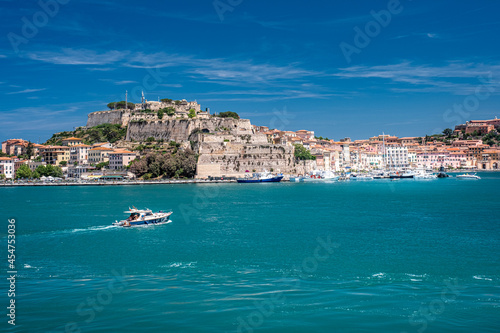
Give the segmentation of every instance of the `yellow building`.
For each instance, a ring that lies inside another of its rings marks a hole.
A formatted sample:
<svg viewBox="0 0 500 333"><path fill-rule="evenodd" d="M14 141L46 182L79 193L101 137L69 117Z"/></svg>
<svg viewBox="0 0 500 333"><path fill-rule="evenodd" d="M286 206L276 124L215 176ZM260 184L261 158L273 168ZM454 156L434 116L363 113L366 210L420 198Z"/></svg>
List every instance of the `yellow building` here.
<svg viewBox="0 0 500 333"><path fill-rule="evenodd" d="M109 153L114 151L112 150L114 149L103 147L97 147L90 149L88 152L88 163L91 164L97 164L103 162L108 162L109 160Z"/></svg>
<svg viewBox="0 0 500 333"><path fill-rule="evenodd" d="M70 158L70 150L69 146L44 146L43 148L39 148L39 152L43 159L47 164L58 165L63 161L69 162Z"/></svg>
<svg viewBox="0 0 500 333"><path fill-rule="evenodd" d="M77 145L82 143L82 139L80 139L75 137L71 137L62 140L62 145L65 146L70 146Z"/></svg>

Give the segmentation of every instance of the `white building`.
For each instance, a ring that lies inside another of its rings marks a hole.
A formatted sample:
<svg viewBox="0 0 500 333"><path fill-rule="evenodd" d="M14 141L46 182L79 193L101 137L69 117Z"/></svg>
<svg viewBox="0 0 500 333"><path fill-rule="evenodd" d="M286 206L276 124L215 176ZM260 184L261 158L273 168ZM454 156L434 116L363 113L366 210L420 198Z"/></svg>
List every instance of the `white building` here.
<svg viewBox="0 0 500 333"><path fill-rule="evenodd" d="M409 166L408 151L407 147L396 145L392 145L390 146L386 146L385 149L386 153L385 160L386 166L389 168L404 168Z"/></svg>
<svg viewBox="0 0 500 333"><path fill-rule="evenodd" d="M14 159L12 159L8 157L0 157L0 163L2 167L2 172L6 177L8 179L13 179L15 174L15 164Z"/></svg>
<svg viewBox="0 0 500 333"><path fill-rule="evenodd" d="M83 165L88 163L88 153L91 147L91 146L83 144L79 144L71 146L70 151L70 163L73 164L76 162L79 165Z"/></svg>

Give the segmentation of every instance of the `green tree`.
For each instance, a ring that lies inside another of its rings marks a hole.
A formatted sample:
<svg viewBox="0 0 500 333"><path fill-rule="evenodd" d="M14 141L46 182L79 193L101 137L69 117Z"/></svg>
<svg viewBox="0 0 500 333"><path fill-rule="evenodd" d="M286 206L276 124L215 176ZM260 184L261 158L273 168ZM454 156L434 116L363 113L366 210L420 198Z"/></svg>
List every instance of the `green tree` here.
<svg viewBox="0 0 500 333"><path fill-rule="evenodd" d="M42 176L46 176L46 167L44 165L40 165L36 167L35 171L40 177Z"/></svg>
<svg viewBox="0 0 500 333"><path fill-rule="evenodd" d="M175 115L175 108L171 107L167 107L165 110L165 111L168 116L172 116Z"/></svg>
<svg viewBox="0 0 500 333"><path fill-rule="evenodd" d="M29 179L27 178L32 178L32 172L30 168L26 164L22 164L18 169L15 174L15 178L17 179L22 178Z"/></svg>
<svg viewBox="0 0 500 333"><path fill-rule="evenodd" d="M67 165L67 161L63 161L65 160L61 161L60 161L59 165L62 166L66 166Z"/></svg>
<svg viewBox="0 0 500 333"><path fill-rule="evenodd" d="M158 118L161 119L163 118L164 114L164 109L159 109L157 113Z"/></svg>
<svg viewBox="0 0 500 333"><path fill-rule="evenodd" d="M112 103L108 103L107 106L110 110L114 110L116 107L116 102L110 102Z"/></svg>
<svg viewBox="0 0 500 333"><path fill-rule="evenodd" d="M167 103L171 103L172 101L172 99L166 98L162 99L161 98L161 102Z"/></svg>
<svg viewBox="0 0 500 333"><path fill-rule="evenodd" d="M5 180L6 179L6 175L2 173L0 173L0 180Z"/></svg>
<svg viewBox="0 0 500 333"><path fill-rule="evenodd" d="M135 104L130 102L120 101L115 103L116 105L115 107L118 109L124 109L127 105L127 109L132 110L136 109L135 108ZM109 108L109 103L108 106Z"/></svg>
<svg viewBox="0 0 500 333"><path fill-rule="evenodd" d="M99 170L101 169L109 166L109 161L105 162L101 162L96 165L96 169L100 169Z"/></svg>
<svg viewBox="0 0 500 333"><path fill-rule="evenodd" d="M154 137L148 137L146 140L146 142L150 143L154 141L155 140Z"/></svg>
<svg viewBox="0 0 500 333"><path fill-rule="evenodd" d="M447 129L443 130L443 134L447 136L449 139L453 133L453 130L449 128L445 128Z"/></svg>
<svg viewBox="0 0 500 333"><path fill-rule="evenodd" d="M189 118L194 118L196 115L196 113L194 109L190 109L188 115Z"/></svg>
<svg viewBox="0 0 500 333"><path fill-rule="evenodd" d="M26 155L28 156L28 160L32 156L34 155L34 147L32 142L30 141L29 141L26 151Z"/></svg>
<svg viewBox="0 0 500 333"><path fill-rule="evenodd" d="M225 118L229 118L240 119L239 115L237 113L230 111L226 111L228 112L222 112L217 115L218 117Z"/></svg>
<svg viewBox="0 0 500 333"><path fill-rule="evenodd" d="M311 154L309 150L308 150L302 145L298 144L294 144L295 149L294 150L294 155L297 159L302 160L315 160L316 158L315 156Z"/></svg>

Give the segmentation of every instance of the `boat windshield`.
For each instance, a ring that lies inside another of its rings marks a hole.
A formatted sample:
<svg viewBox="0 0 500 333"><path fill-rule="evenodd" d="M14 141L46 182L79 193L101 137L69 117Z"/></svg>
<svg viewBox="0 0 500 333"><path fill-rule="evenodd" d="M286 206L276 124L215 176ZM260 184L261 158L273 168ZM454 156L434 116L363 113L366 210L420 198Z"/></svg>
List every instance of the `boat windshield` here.
<svg viewBox="0 0 500 333"><path fill-rule="evenodd" d="M131 221L136 220L139 216L139 214L137 213L132 213L127 220Z"/></svg>

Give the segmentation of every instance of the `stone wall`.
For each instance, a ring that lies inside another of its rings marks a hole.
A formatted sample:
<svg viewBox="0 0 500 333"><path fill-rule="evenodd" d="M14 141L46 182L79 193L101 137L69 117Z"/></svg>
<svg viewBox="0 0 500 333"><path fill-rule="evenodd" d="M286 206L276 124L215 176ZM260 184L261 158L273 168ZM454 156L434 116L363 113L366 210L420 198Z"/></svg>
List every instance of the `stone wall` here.
<svg viewBox="0 0 500 333"><path fill-rule="evenodd" d="M289 146L270 144L250 144L239 142L206 142L202 141L199 146L199 156L197 168L197 177L200 178L223 176L234 176L239 177L244 175L246 171L253 172L251 171L261 172L265 170L269 171L287 173L296 173L296 168L293 153L293 147ZM219 168L213 168L216 164ZM217 170L220 173L216 174Z"/></svg>
<svg viewBox="0 0 500 333"><path fill-rule="evenodd" d="M92 127L107 123L114 124L119 124L122 126L126 126L128 122L130 116L130 112L123 110L113 110L111 111L101 111L93 112L88 115L87 127Z"/></svg>
<svg viewBox="0 0 500 333"><path fill-rule="evenodd" d="M167 120L145 121L140 122L136 121L131 121L128 127L127 136L127 140L144 141L149 137L153 137L156 140L162 139L166 141L172 140L177 142L190 141L196 141L198 133L225 133L240 136L253 136L253 130L250 121L245 119L238 120L231 118L219 118L216 117L208 119L187 119Z"/></svg>

